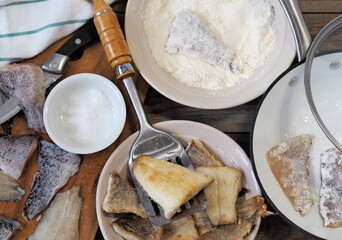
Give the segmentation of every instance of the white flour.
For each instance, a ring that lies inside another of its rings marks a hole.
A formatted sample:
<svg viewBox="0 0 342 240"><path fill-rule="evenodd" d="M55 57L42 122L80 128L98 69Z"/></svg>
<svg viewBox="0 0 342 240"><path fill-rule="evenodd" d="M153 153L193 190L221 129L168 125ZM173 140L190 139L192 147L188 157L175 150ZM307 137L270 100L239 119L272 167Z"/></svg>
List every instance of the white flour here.
<svg viewBox="0 0 342 240"><path fill-rule="evenodd" d="M144 16L144 24L152 54L158 64L175 78L188 85L201 88L218 90L227 87L231 87L248 78L262 65L267 57L274 47L277 35L276 31L274 11L273 7L268 0L176 0L148 0L147 3ZM169 28L172 21L176 14L184 9L188 10L197 16L206 27L213 33L215 37L229 48L236 53L236 57L235 61L239 65L241 72L235 74L226 69L205 62L200 60L196 60L182 55L171 55L165 51L165 45L169 32Z"/></svg>

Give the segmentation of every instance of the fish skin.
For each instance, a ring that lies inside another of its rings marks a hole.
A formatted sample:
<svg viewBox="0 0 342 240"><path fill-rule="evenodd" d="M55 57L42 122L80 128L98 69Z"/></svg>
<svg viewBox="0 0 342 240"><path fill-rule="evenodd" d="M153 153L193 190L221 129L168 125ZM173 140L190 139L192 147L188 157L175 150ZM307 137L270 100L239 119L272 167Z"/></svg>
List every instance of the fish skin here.
<svg viewBox="0 0 342 240"><path fill-rule="evenodd" d="M0 215L0 239L3 240L7 240L11 238L14 235L17 230L22 230L22 227L20 223L15 221L11 219Z"/></svg>
<svg viewBox="0 0 342 240"><path fill-rule="evenodd" d="M219 167L223 166L221 162L215 159L213 155L212 156L204 145L203 142L197 139L192 139L188 144L187 148L186 149L189 159L196 170L197 167ZM202 235L213 230L214 230L214 228L211 223L207 213L205 212L207 211L201 211L196 213L192 216L195 222L195 225L200 236L201 235Z"/></svg>
<svg viewBox="0 0 342 240"><path fill-rule="evenodd" d="M267 206L264 202L264 198L259 195L255 195L254 197L248 199L241 202L237 202L236 205L237 213L239 220L243 219L247 219L252 217L255 214L259 215L263 217L274 215L274 213L267 210Z"/></svg>
<svg viewBox="0 0 342 240"><path fill-rule="evenodd" d="M250 231L255 224L255 216L254 214L252 218L242 220L239 224L233 224L223 225L219 226L212 231L205 234L199 237L198 240L243 240L245 236L247 236L250 232Z"/></svg>
<svg viewBox="0 0 342 240"><path fill-rule="evenodd" d="M118 219L112 223L113 228L116 233L117 233L125 239L144 240L158 240L162 239L163 231L163 229L160 225L159 227L153 226L149 219L145 219L138 216L134 214L128 213L130 214L127 214L123 217Z"/></svg>
<svg viewBox="0 0 342 240"><path fill-rule="evenodd" d="M17 180L20 177L28 159L29 159L37 147L38 145L39 135L23 135L14 137L9 135L0 135L0 169L5 173Z"/></svg>
<svg viewBox="0 0 342 240"><path fill-rule="evenodd" d="M255 223L256 218L258 214L263 217L275 214L274 213L267 211L267 207L264 202L264 198L259 195L253 197L243 201L236 204L238 218L238 222L235 224L223 225L219 226L212 231L201 236L198 240L242 240L250 233Z"/></svg>
<svg viewBox="0 0 342 240"><path fill-rule="evenodd" d="M181 54L196 60L201 60L210 64L218 66L224 69L229 69L232 73L238 72L237 68L233 62L235 57L235 53L221 42L217 40L211 31L202 23L198 17L187 10L182 10L174 18L169 29L169 35L165 47L167 52L173 55L180 53Z"/></svg>
<svg viewBox="0 0 342 240"><path fill-rule="evenodd" d="M13 201L20 200L25 192L24 190L19 187L19 185L16 180L8 175L1 171L0 172L0 201Z"/></svg>
<svg viewBox="0 0 342 240"><path fill-rule="evenodd" d="M82 200L79 196L79 187L74 187L70 190L62 193L58 193L53 201L40 220L38 225L34 232L27 240L38 240L45 239L48 235L50 240L74 240L79 239L79 231L78 224L80 215L80 211L82 206Z"/></svg>
<svg viewBox="0 0 342 240"><path fill-rule="evenodd" d="M213 227L207 214L206 211L201 211L192 215L192 219L193 218L195 222L195 226L200 236L215 229Z"/></svg>
<svg viewBox="0 0 342 240"><path fill-rule="evenodd" d="M24 208L23 216L26 216L30 220L31 220L44 209L45 209L58 190L64 186L70 178L78 172L81 161L81 157L79 155L67 152L56 145L45 141L41 141L40 146L38 160L38 170L34 177L30 193L25 203Z"/></svg>
<svg viewBox="0 0 342 240"><path fill-rule="evenodd" d="M134 213L143 218L149 218L143 207L140 201L137 191L130 185L128 181L124 178L117 172L113 170L110 174L107 187L107 192L102 206L105 211L109 213L130 213L128 212Z"/></svg>
<svg viewBox="0 0 342 240"><path fill-rule="evenodd" d="M45 133L46 131L44 126L43 117L43 108L45 100L44 79L44 75L42 69L38 65L32 64L11 64L13 65L6 66L0 69L0 88L7 97L15 97L19 101L18 103L25 115L28 124L28 128L36 131Z"/></svg>
<svg viewBox="0 0 342 240"><path fill-rule="evenodd" d="M162 239L165 240L197 240L199 236L199 235L195 226L195 222L190 215L185 217L172 221L163 227L163 231L164 231Z"/></svg>
<svg viewBox="0 0 342 240"><path fill-rule="evenodd" d="M215 159L213 155L211 155L204 145L202 141L196 139L192 139L189 143L186 149L189 158L192 164L195 169L198 167L220 167L224 165L219 161Z"/></svg>

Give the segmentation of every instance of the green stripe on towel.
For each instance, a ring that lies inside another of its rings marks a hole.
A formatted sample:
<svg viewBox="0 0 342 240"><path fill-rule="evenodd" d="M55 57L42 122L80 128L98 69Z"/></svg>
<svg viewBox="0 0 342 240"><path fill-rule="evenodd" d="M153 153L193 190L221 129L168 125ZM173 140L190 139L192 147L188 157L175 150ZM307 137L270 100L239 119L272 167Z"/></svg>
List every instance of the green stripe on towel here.
<svg viewBox="0 0 342 240"><path fill-rule="evenodd" d="M1 58L0 56L0 61L11 61L9 62L14 61L21 61L27 59L25 58L10 58L12 57L5 58Z"/></svg>
<svg viewBox="0 0 342 240"><path fill-rule="evenodd" d="M72 20L68 21L58 22L50 24L49 24L38 29L29 31L14 33L4 34L0 35L0 38L14 37L19 36L34 34L49 28L55 27L63 25L78 23L84 23L90 19L80 19L78 20Z"/></svg>
<svg viewBox="0 0 342 240"><path fill-rule="evenodd" d="M8 4L2 5L0 5L0 8L3 7L11 6L16 5L28 4L32 3L41 2L49 1L47 0L33 0L31 1L21 1L13 2Z"/></svg>

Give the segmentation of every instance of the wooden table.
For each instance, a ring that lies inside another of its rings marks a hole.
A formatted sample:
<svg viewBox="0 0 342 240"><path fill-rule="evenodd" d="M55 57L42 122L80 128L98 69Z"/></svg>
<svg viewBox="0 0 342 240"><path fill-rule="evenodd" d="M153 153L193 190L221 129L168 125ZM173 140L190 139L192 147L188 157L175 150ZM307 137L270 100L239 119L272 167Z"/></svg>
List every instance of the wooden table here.
<svg viewBox="0 0 342 240"><path fill-rule="evenodd" d="M237 107L219 110L204 110L188 107L174 102L168 99L157 92L153 88L149 88L146 95L146 83L139 81L138 87L143 99L146 97L144 104L144 108L151 123L169 120L188 120L197 121L215 127L228 135L232 138L249 154L249 140L251 128L260 98ZM341 14L342 10L342 5L341 0L299 0L301 8L310 31L313 37L331 20ZM67 67L65 77L80 72L89 72L89 68L93 69L93 72L103 75L114 80L114 72L107 66L105 58L101 54L102 48L99 43L91 48L86 50L82 58L78 61L70 62ZM291 225L287 223L278 216L274 216L263 219L256 239L312 239ZM96 168L101 169L103 165L117 145L132 133L138 129L131 105L129 107L129 114L132 118L126 123L126 127L119 140L109 148L96 155L88 155L84 160L90 163L98 160ZM94 208L94 201L87 204L89 211L83 221L89 224L81 224L81 240L88 239L92 239L96 232L95 240L102 240L103 238L97 224ZM66 40L63 40L52 46L39 56L32 61L40 65ZM24 116L15 117L14 128L12 134L17 135L28 133L24 130L25 124ZM1 207L0 213L9 212L17 207L21 210L24 199L17 205L10 203ZM119 20L123 21L125 5L125 0L115 5L115 11L119 13ZM97 179L99 174L95 168L89 169L85 164L82 171L90 176L94 176L93 180ZM70 188L73 184L79 184L79 178L75 177L64 189ZM89 186L93 198L95 195L96 182L92 182ZM26 234L33 232L36 223L26 229ZM21 179L21 183L29 190L29 185L31 181L24 183L25 179ZM127 98L122 84L116 82ZM23 231L16 239L24 239L20 237L25 235ZM30 178L31 179L35 168L32 168ZM21 211L17 211L16 215L18 219ZM85 189L83 195L88 193ZM48 138L46 135L42 138Z"/></svg>
<svg viewBox="0 0 342 240"><path fill-rule="evenodd" d="M249 141L252 123L261 97L245 104L233 108L218 110L203 110L185 106L172 101L163 96L151 87L150 87L147 93L144 108L151 123L156 123L161 121L174 120L190 120L200 122L214 127L224 132L233 139L249 154ZM333 19L342 13L342 0L299 0L300 6L312 37L314 38L325 25ZM308 236L278 216L274 216L263 219L256 240L292 239L315 239ZM103 239L99 231L95 240Z"/></svg>

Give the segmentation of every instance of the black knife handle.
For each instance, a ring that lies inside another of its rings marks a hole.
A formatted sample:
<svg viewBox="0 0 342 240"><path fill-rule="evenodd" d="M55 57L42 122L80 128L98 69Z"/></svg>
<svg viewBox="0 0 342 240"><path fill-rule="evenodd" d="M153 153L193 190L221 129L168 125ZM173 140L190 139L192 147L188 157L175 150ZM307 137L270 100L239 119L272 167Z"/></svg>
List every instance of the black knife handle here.
<svg viewBox="0 0 342 240"><path fill-rule="evenodd" d="M93 21L93 19L89 19L82 27L77 30L74 34L62 47L58 49L56 53L67 56L71 58L83 51L85 47L99 38L95 27Z"/></svg>

